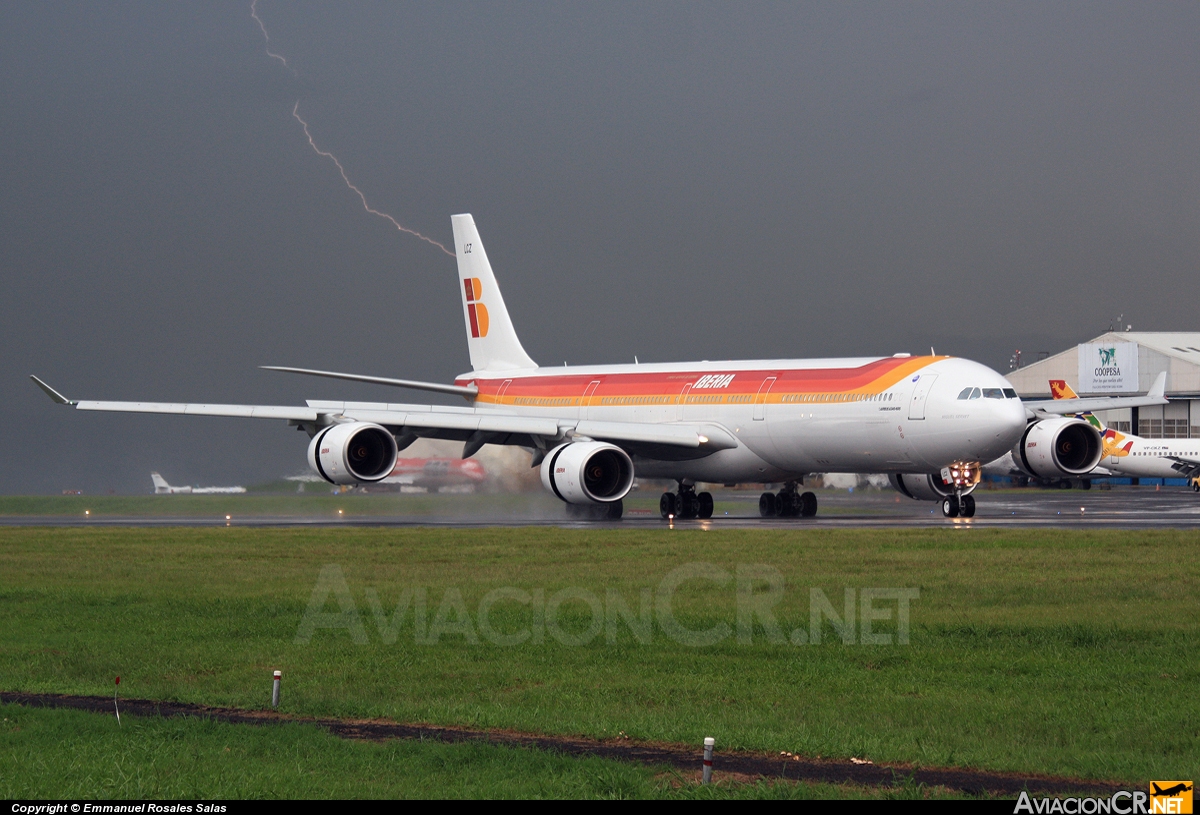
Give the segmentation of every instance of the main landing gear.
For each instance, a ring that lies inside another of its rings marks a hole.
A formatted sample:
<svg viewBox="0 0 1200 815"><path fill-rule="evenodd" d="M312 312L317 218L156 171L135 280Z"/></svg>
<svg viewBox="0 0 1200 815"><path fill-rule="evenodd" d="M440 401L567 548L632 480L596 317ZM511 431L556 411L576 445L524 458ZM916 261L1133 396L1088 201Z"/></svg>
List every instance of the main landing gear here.
<svg viewBox="0 0 1200 815"><path fill-rule="evenodd" d="M813 492L798 493L798 482L786 482L785 486L778 494L766 492L760 496L759 505L760 517L811 517L816 515L818 502L817 498Z"/></svg>
<svg viewBox="0 0 1200 815"><path fill-rule="evenodd" d="M965 518L970 518L974 516L976 507L974 498L970 495L963 495L953 494L944 498L942 502L942 510L945 517L950 518L960 517Z"/></svg>
<svg viewBox="0 0 1200 815"><path fill-rule="evenodd" d="M664 492L660 499L660 514L663 519L673 518L686 519L696 518L705 519L712 517L714 505L712 495L707 492L696 493L693 485L685 484L680 482L678 493Z"/></svg>

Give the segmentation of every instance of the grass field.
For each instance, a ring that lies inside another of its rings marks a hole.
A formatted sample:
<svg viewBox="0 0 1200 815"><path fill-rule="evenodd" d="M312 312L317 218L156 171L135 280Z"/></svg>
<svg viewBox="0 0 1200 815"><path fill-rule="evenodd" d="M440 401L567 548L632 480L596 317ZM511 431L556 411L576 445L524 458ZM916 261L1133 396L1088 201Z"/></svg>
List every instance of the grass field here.
<svg viewBox="0 0 1200 815"><path fill-rule="evenodd" d="M474 742L453 744L422 741L361 742L340 739L312 725L287 724L264 727L225 724L201 719L141 719L124 715L120 727L111 715L0 705L0 796L6 799L153 799L164 800L327 798L580 798L751 799L964 798L963 794L909 784L885 789L830 784L736 781L714 776L714 785L702 787L673 769Z"/></svg>
<svg viewBox="0 0 1200 815"><path fill-rule="evenodd" d="M753 749L1145 782L1146 778L1190 778L1200 758L1200 713L1194 645L1200 624L1194 533L953 530L903 531L768 531L491 529L479 530L14 529L0 529L0 686L12 691L109 694L116 674L128 696L255 708L269 701L271 669L284 670L284 710L311 715L372 717L607 737L623 732L635 738L696 744L713 735L721 749ZM899 644L896 600L875 601L888 644L864 644L861 625L844 640L828 622L812 627L813 606L843 615L846 588L861 622L865 589L917 589L910 603L910 642ZM648 629L638 612L653 610ZM820 629L821 643L802 642Z"/></svg>

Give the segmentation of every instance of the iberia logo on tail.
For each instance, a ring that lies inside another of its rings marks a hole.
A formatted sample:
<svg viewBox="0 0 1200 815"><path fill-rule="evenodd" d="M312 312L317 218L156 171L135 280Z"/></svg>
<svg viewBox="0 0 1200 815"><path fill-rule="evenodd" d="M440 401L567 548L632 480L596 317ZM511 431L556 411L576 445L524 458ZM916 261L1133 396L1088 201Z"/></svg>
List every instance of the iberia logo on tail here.
<svg viewBox="0 0 1200 815"><path fill-rule="evenodd" d="M472 338L481 338L487 336L489 323L488 311L485 305L481 302L482 286L479 278L470 278L463 281Z"/></svg>
<svg viewBox="0 0 1200 815"><path fill-rule="evenodd" d="M1076 415L1092 424L1101 432L1103 446L1102 457L1121 457L1129 455L1133 445L1133 441L1125 442L1126 436L1118 431L1104 427L1091 412ZM1074 399L1079 397L1064 380L1048 380L1054 400L1065 399Z"/></svg>

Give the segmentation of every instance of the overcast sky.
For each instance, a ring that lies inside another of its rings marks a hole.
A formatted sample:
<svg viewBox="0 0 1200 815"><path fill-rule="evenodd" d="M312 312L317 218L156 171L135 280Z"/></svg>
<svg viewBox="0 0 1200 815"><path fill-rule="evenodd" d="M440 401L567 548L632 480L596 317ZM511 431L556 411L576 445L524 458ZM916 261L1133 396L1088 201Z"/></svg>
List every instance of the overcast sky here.
<svg viewBox="0 0 1200 815"><path fill-rule="evenodd" d="M302 471L306 438L276 422L71 413L50 403L26 378L34 372L73 398L294 404L306 398L423 399L419 394L259 371L267 363L446 381L469 367L453 259L364 210L330 161L314 153L292 111L296 102L318 146L335 154L372 206L450 246L450 214L473 212L524 346L544 364L877 354L936 351L971 357L1003 371L1016 347L1028 358L1097 336L1121 315L1138 330L1200 330L1200 3L1050 3L287 3L258 0L274 59L247 3L0 3L0 324L4 446L0 492L149 492L152 468L175 483L248 484Z"/></svg>

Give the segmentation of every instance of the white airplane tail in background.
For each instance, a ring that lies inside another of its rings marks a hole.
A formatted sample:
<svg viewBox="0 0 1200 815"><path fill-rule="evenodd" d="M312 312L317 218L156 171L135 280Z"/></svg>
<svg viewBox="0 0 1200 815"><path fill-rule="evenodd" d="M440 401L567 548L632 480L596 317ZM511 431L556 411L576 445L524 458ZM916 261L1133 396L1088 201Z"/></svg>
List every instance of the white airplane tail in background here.
<svg viewBox="0 0 1200 815"><path fill-rule="evenodd" d="M155 493L170 493L171 488L167 481L157 472L152 472L151 475L155 488Z"/></svg>
<svg viewBox="0 0 1200 815"><path fill-rule="evenodd" d="M459 290L463 303L470 358L473 370L498 371L537 368L537 364L527 355L516 334L471 214L452 215L452 222L460 281Z"/></svg>

